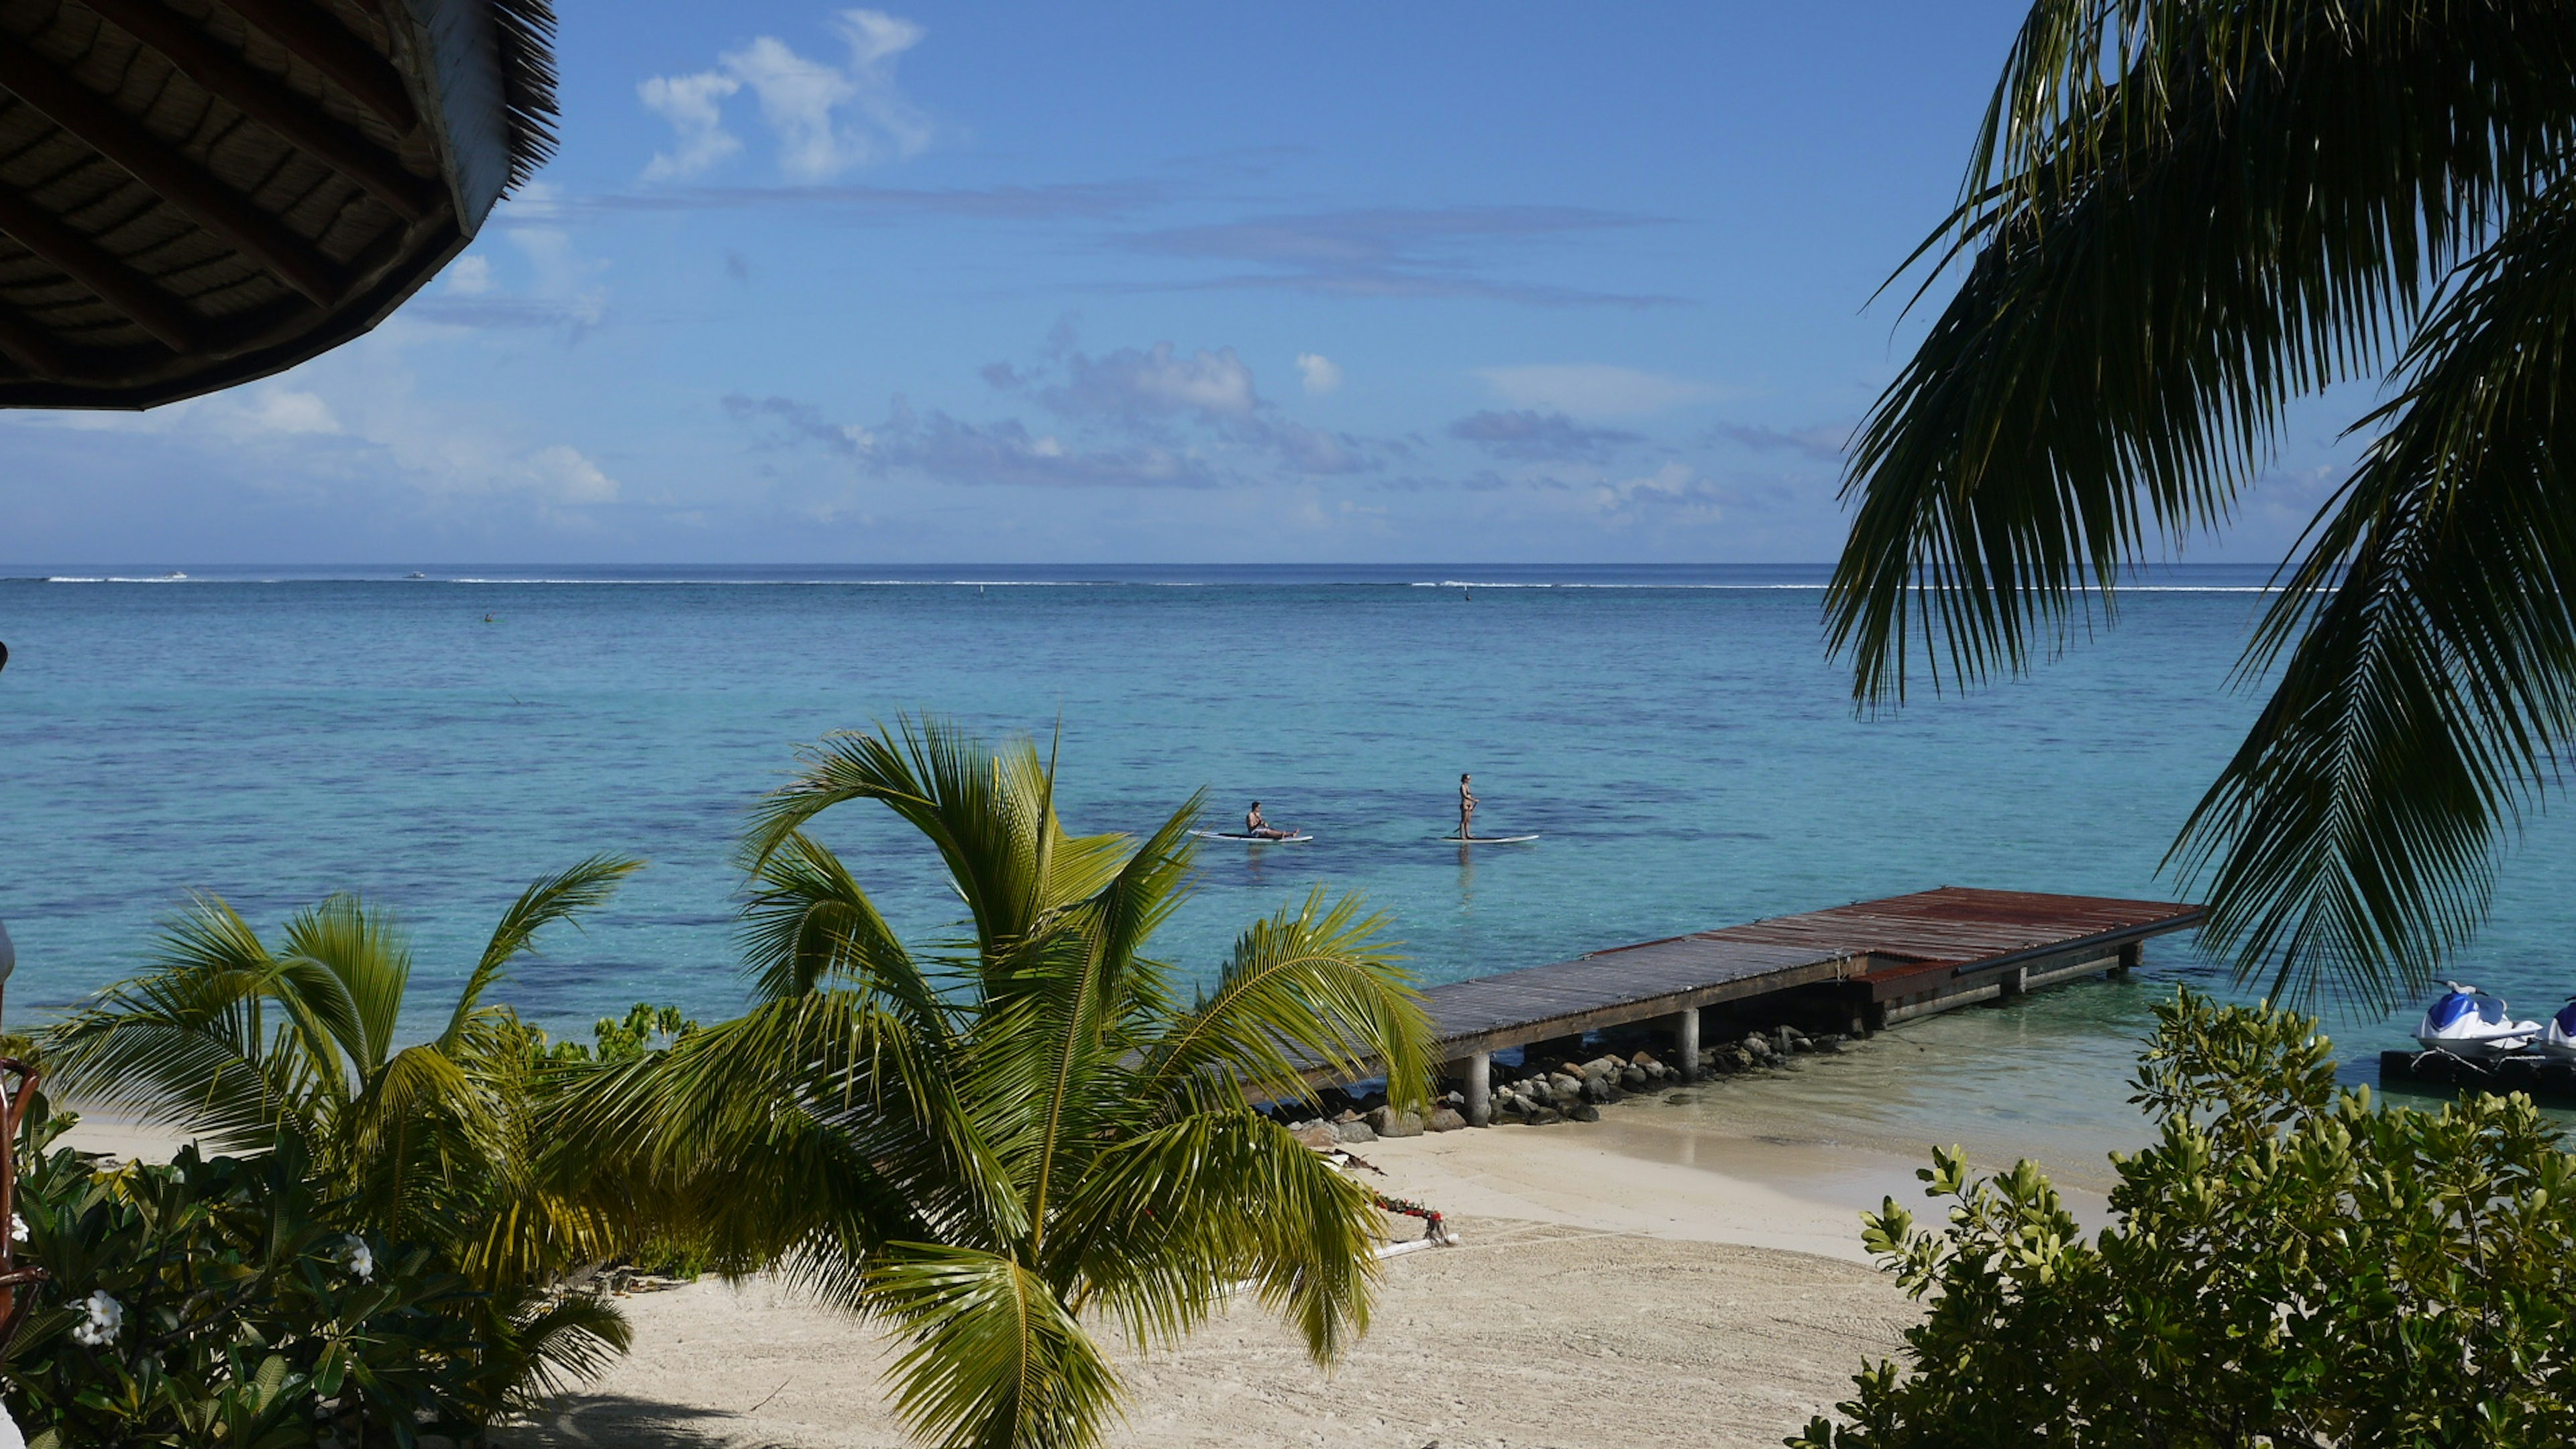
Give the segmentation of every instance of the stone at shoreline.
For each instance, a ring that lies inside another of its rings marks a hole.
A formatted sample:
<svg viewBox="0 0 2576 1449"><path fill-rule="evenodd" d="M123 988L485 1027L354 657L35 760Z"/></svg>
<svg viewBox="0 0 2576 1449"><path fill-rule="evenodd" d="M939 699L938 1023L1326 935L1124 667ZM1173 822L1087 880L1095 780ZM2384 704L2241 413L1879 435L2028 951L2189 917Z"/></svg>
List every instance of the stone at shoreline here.
<svg viewBox="0 0 2576 1449"><path fill-rule="evenodd" d="M1757 1061L1766 1061L1774 1055L1773 1042L1758 1034L1748 1034L1741 1043L1741 1050Z"/></svg>
<svg viewBox="0 0 2576 1449"><path fill-rule="evenodd" d="M1468 1125L1463 1115L1447 1106L1442 1106L1435 1109L1423 1123L1424 1130L1431 1132L1447 1132L1464 1129Z"/></svg>
<svg viewBox="0 0 2576 1449"><path fill-rule="evenodd" d="M1697 1099L1688 1093L1675 1093L1668 1096L1665 1100L1669 1105L1689 1105Z"/></svg>
<svg viewBox="0 0 2576 1449"><path fill-rule="evenodd" d="M1341 1112L1331 1120L1340 1123L1352 1123L1362 1120L1362 1114L1355 1109L1349 1109Z"/></svg>
<svg viewBox="0 0 2576 1449"><path fill-rule="evenodd" d="M1366 1115L1366 1123L1376 1136L1386 1138L1404 1138L1422 1135L1424 1128L1422 1117L1414 1111L1397 1109L1389 1105L1376 1108Z"/></svg>
<svg viewBox="0 0 2576 1449"><path fill-rule="evenodd" d="M1596 1122L1600 1120L1601 1114L1597 1106L1588 1103L1574 1107L1564 1115L1570 1120L1580 1122Z"/></svg>
<svg viewBox="0 0 2576 1449"><path fill-rule="evenodd" d="M1529 1113L1527 1119L1529 1125L1536 1126L1549 1124L1563 1120L1563 1114L1553 1108L1539 1108Z"/></svg>
<svg viewBox="0 0 2576 1449"><path fill-rule="evenodd" d="M1344 1143L1362 1143L1377 1140L1377 1134L1363 1121L1350 1121L1336 1124L1336 1130L1339 1134L1339 1140Z"/></svg>
<svg viewBox="0 0 2576 1449"><path fill-rule="evenodd" d="M1314 1149L1328 1149L1338 1145L1341 1140L1338 1128L1332 1124L1313 1122L1291 1129L1291 1134L1301 1145Z"/></svg>
<svg viewBox="0 0 2576 1449"><path fill-rule="evenodd" d="M1645 1068L1650 1068L1660 1065L1657 1059L1649 1052L1641 1050L1632 1055L1629 1059L1629 1065Z"/></svg>
<svg viewBox="0 0 2576 1449"><path fill-rule="evenodd" d="M1620 1073L1619 1084L1623 1089L1632 1092L1644 1090L1652 1080L1648 1073L1641 1067L1631 1065Z"/></svg>

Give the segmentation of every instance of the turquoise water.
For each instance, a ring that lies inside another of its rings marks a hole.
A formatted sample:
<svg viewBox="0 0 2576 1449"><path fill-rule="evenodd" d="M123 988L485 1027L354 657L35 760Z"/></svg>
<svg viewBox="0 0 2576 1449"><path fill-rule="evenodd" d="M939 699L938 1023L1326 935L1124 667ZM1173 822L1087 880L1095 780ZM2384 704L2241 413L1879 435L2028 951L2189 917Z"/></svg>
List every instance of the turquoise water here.
<svg viewBox="0 0 2576 1449"><path fill-rule="evenodd" d="M1077 828L1145 828L1203 785L1221 821L1259 797L1273 820L1315 831L1313 845L1203 850L1198 895L1161 943L1170 959L1210 972L1238 926L1319 884L1365 891L1429 981L1541 963L1608 945L1947 883L2127 895L2173 894L2157 861L2253 707L2224 686L2261 577L2202 569L2126 598L2121 620L2026 680L1860 720L1820 642L1816 571L1796 569L1142 569L1020 570L432 570L427 580L204 571L182 583L1 581L0 910L21 952L11 1018L55 1010L144 963L153 927L192 888L220 893L264 927L333 888L355 888L396 908L417 934L422 993L447 997L500 909L528 878L604 849L654 862L583 934L559 933L507 990L526 1013L560 1030L645 999L712 1016L733 1009L730 846L746 808L823 732L927 708L994 732L1063 730L1063 802ZM2529 1007L2561 999L2572 836L2563 818L2540 820L2513 859L2469 973ZM931 934L957 914L915 843L854 806L822 827L904 925ZM2029 1019L2003 1061L2125 1061L2145 992L2079 989ZM1482 830L1543 833L1538 845L1461 854L1430 839L1452 824L1458 772L1476 773ZM2151 947L2150 985L2210 972L2184 940ZM2396 1040L2406 1021L2340 1023L2353 1055Z"/></svg>

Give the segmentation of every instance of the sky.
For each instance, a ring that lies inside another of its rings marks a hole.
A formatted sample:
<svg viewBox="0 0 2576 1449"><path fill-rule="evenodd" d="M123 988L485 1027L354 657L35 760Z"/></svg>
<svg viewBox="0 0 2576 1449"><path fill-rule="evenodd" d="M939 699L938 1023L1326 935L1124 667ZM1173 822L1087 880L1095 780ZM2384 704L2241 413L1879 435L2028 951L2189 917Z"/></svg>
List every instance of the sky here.
<svg viewBox="0 0 2576 1449"><path fill-rule="evenodd" d="M536 181L493 214L469 251L375 333L275 379L141 414L0 412L0 561L18 565L474 562L1810 562L1839 550L1841 444L1895 369L1924 314L1871 295L1947 210L2020 8L2003 3L1210 5L897 5L561 0L562 149ZM2338 413L2308 410L2235 529L2187 558L2276 558L2336 475Z"/></svg>

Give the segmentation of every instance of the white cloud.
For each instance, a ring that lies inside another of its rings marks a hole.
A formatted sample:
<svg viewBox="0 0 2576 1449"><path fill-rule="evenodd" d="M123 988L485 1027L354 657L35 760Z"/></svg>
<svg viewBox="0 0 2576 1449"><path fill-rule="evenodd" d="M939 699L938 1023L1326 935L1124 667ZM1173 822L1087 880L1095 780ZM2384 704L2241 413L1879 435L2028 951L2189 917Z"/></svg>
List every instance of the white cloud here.
<svg viewBox="0 0 2576 1449"><path fill-rule="evenodd" d="M479 296L489 293L495 284L490 259L480 255L461 258L450 266L446 275L448 291L465 296Z"/></svg>
<svg viewBox="0 0 2576 1449"><path fill-rule="evenodd" d="M1322 395L1338 389L1343 381L1343 373L1338 366L1325 356L1313 353L1299 353L1295 360L1301 375L1305 392L1310 395Z"/></svg>
<svg viewBox="0 0 2576 1449"><path fill-rule="evenodd" d="M651 77L640 83L638 93L645 106L671 123L675 134L674 150L656 153L644 172L645 179L654 180L694 176L741 151L741 140L724 128L720 102L740 90L743 81L720 70L676 77Z"/></svg>
<svg viewBox="0 0 2576 1449"><path fill-rule="evenodd" d="M1715 397L1715 390L1700 382L1604 364L1558 364L1479 369L1477 374L1507 401L1519 407L1552 408L1574 417L1642 416Z"/></svg>
<svg viewBox="0 0 2576 1449"><path fill-rule="evenodd" d="M1260 406L1251 372L1231 347L1180 354L1167 340L1147 350L1123 348L1094 359L1077 351L1066 358L1067 383L1044 391L1046 404L1061 413L1132 418L1190 412L1208 420L1247 418Z"/></svg>
<svg viewBox="0 0 2576 1449"><path fill-rule="evenodd" d="M272 388L261 391L238 415L246 431L281 435L319 435L339 433L342 429L339 420L322 398L313 392Z"/></svg>
<svg viewBox="0 0 2576 1449"><path fill-rule="evenodd" d="M519 472L524 485L544 498L563 503L604 503L616 499L621 486L587 457L569 445L557 444L537 450L521 461Z"/></svg>
<svg viewBox="0 0 2576 1449"><path fill-rule="evenodd" d="M895 72L898 60L927 36L921 25L878 11L855 8L841 13L830 22L851 53L846 67L803 57L778 37L759 36L743 49L722 54L715 69L690 75L648 78L638 89L644 104L673 125L675 148L656 154L644 173L647 180L701 174L742 150L740 139L724 126L724 101L748 87L778 144L778 166L790 180L824 181L856 166L910 158L928 147L934 131L927 117L902 94Z"/></svg>

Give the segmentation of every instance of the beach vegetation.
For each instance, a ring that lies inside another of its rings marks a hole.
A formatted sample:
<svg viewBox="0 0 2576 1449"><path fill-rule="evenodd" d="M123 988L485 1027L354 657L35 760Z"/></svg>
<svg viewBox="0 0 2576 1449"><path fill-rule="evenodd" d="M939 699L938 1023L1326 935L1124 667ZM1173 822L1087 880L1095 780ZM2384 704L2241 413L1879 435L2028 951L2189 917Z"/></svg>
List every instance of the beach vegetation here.
<svg viewBox="0 0 2576 1449"><path fill-rule="evenodd" d="M2133 1086L2158 1135L2139 1153L2115 1156L2114 1223L2088 1238L2046 1175L2026 1160L2000 1175L1975 1177L1957 1148L1936 1152L1925 1193L1947 1205L1933 1226L1890 1199L1865 1221L1865 1245L1928 1310L1906 1334L1905 1361L1865 1368L1838 1422L1817 1418L1792 1449L1950 1449L2032 1443L2096 1449L2566 1444L2576 1382L2576 1166L2563 1129L2523 1096L2472 1095L2436 1111L2388 1106L2336 1082L2334 1050L2309 1017L2267 1007L2224 1006L2186 991L2156 1009L2159 1023Z"/></svg>
<svg viewBox="0 0 2576 1449"><path fill-rule="evenodd" d="M994 749L942 721L912 721L826 739L760 808L745 850L752 893L743 924L750 1010L584 1076L559 1107L553 1139L579 1144L595 1190L732 1274L772 1269L825 1301L882 1323L898 1342L892 1402L910 1433L937 1445L1045 1448L1098 1444L1122 1397L1103 1331L1146 1347L1171 1344L1239 1293L1286 1319L1319 1362L1332 1362L1367 1326L1380 1229L1369 1192L1294 1139L1260 1104L1303 1097L1310 1068L1342 1081L1384 1072L1391 1101L1419 1109L1430 1085L1429 1024L1375 917L1319 893L1245 929L1209 986L1150 954L1153 937L1186 897L1195 798L1143 836L1069 834L1058 815L1055 763L1025 738ZM808 831L818 815L853 801L880 804L934 850L966 918L925 941L907 942L835 853Z"/></svg>
<svg viewBox="0 0 2576 1449"><path fill-rule="evenodd" d="M136 1202L143 1188L186 1194L204 1173L264 1173L268 1207L369 1245L375 1262L420 1262L419 1273L456 1280L440 1311L460 1316L478 1349L439 1359L455 1373L502 1385L488 1392L453 1382L442 1389L455 1405L495 1406L587 1370L625 1346L625 1325L607 1298L568 1285L571 1275L616 1257L634 1240L613 1212L543 1181L538 1106L555 1087L542 1036L491 993L542 932L602 903L641 862L601 855L531 884L504 913L451 1005L421 1030L403 1016L414 964L407 936L384 912L343 893L295 914L269 943L221 898L200 896L163 931L150 971L111 987L37 1038L52 1093L187 1135L207 1159L172 1179L154 1170L99 1177L101 1201ZM106 1248L68 1265L38 1247L30 1254L49 1269L48 1312L95 1290L84 1275L119 1262ZM291 1202L274 1183L289 1162L300 1184ZM289 1254L258 1271L298 1274Z"/></svg>
<svg viewBox="0 0 2576 1449"><path fill-rule="evenodd" d="M1827 598L1830 634L1866 707L1902 701L1917 669L1947 686L2023 669L2114 608L2130 571L2228 524L2270 465L2293 401L2341 382L2377 383L2383 399L2351 425L2361 450L2284 564L2238 670L2270 697L2182 829L2168 862L2206 886L2208 938L2288 1005L2325 988L2382 1008L2423 987L2483 919L2499 851L2560 770L2576 714L2576 491L2557 461L2576 452L2576 353L2576 11L2522 0L2037 0L2014 41L1954 209L1906 266L1959 284L1851 441L1846 489L1854 519Z"/></svg>
<svg viewBox="0 0 2576 1449"><path fill-rule="evenodd" d="M344 1228L345 1215L314 1195L320 1181L295 1134L281 1133L266 1153L208 1158L186 1145L169 1162L110 1164L53 1141L72 1119L53 1116L39 1097L22 1131L26 1165L18 1207L22 1254L44 1265L57 1292L41 1293L6 1355L6 1406L34 1449L230 1445L254 1449L416 1442L426 1432L460 1444L481 1442L483 1426L595 1368L624 1342L623 1326L593 1300L518 1293L506 1304L442 1266L435 1251Z"/></svg>

